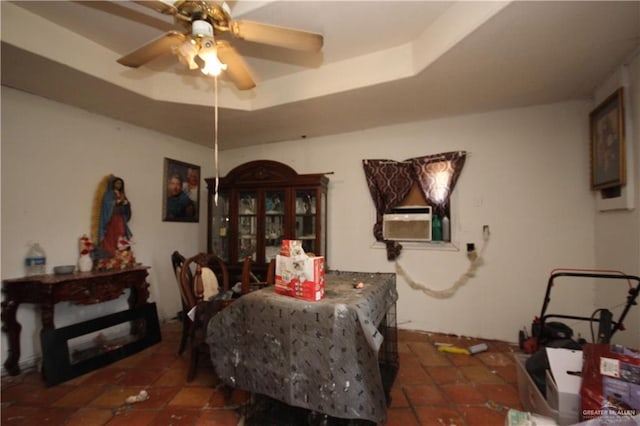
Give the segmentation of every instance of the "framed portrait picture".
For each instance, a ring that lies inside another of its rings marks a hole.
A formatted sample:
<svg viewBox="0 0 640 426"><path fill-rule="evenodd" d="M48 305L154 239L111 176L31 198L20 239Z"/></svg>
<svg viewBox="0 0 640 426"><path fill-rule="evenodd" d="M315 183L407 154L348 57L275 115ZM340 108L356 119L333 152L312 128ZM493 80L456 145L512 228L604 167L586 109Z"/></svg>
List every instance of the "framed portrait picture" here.
<svg viewBox="0 0 640 426"><path fill-rule="evenodd" d="M612 94L593 110L590 114L591 158L591 190L600 190L625 185L626 177L624 105L623 88L621 87Z"/></svg>
<svg viewBox="0 0 640 426"><path fill-rule="evenodd" d="M163 204L163 221L188 222L199 222L200 193L200 167L195 165L167 158L164 158Z"/></svg>

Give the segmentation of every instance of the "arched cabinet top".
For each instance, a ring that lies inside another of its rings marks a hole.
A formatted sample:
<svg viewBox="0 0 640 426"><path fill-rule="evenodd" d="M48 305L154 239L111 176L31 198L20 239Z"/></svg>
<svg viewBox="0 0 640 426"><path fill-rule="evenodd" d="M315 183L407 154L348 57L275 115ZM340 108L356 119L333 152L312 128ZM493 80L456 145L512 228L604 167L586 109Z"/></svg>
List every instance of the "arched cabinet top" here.
<svg viewBox="0 0 640 426"><path fill-rule="evenodd" d="M240 165L234 168L225 176L219 179L221 188L230 187L261 186L298 185L319 185L326 187L328 183L328 179L323 173L311 174L298 174L293 168L286 164L271 160L255 160ZM215 179L209 177L206 181L208 186L215 184Z"/></svg>

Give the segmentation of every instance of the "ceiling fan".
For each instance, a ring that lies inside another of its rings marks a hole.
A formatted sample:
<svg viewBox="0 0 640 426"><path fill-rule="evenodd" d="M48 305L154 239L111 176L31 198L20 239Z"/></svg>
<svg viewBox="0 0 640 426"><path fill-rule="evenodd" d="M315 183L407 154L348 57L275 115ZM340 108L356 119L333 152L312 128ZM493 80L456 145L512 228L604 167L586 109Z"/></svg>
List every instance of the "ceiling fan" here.
<svg viewBox="0 0 640 426"><path fill-rule="evenodd" d="M131 67L138 67L163 54L171 52L177 55L179 60L191 69L200 68L204 74L217 75L224 69L227 76L241 91L255 87L255 83L241 57L228 41L214 38L223 33L227 33L236 38L254 42L298 50L317 52L322 48L324 37L320 34L250 21L232 19L230 9L226 3L206 0L191 1L185 0L159 0L143 1L133 0L139 4L164 14L174 16L175 23L183 27L184 31L170 31L118 59L119 64Z"/></svg>

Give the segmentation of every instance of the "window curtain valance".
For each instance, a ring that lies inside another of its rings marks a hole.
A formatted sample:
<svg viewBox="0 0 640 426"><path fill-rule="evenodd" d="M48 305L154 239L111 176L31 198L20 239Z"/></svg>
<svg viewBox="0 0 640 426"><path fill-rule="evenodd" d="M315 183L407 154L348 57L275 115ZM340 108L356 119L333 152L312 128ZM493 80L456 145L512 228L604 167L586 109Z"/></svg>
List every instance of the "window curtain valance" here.
<svg viewBox="0 0 640 426"><path fill-rule="evenodd" d="M380 159L363 159L363 166L367 182L376 210L376 222L373 228L373 233L377 241L384 241L382 231L383 215L390 212L405 199L414 183L418 184L427 202L432 206L434 214L442 215L449 210L449 197L454 188L464 164L466 157L466 151L456 151L420 157L399 161ZM403 246L396 241L385 241L387 249L387 260L395 260L399 255Z"/></svg>

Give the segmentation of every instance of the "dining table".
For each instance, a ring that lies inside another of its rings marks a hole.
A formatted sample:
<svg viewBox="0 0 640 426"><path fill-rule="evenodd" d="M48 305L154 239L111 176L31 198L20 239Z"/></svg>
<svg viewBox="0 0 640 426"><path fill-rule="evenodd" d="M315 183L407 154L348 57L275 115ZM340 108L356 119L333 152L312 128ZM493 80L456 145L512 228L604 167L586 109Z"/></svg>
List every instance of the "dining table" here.
<svg viewBox="0 0 640 426"><path fill-rule="evenodd" d="M360 419L380 423L385 421L391 383L384 375L390 361L397 372L397 338L395 319L395 305L398 298L395 273L327 271L325 277L325 298L319 301L309 301L275 293L273 285L242 296L211 318L207 328L207 341L213 366L218 377L227 385L276 399L288 405L343 419Z"/></svg>

